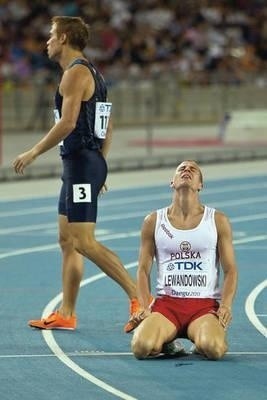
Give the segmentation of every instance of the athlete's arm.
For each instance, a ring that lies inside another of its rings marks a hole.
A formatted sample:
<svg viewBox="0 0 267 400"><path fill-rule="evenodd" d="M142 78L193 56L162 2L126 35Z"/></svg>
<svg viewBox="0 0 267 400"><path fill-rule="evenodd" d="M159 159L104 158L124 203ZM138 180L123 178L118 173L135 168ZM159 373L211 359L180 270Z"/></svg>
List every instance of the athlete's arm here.
<svg viewBox="0 0 267 400"><path fill-rule="evenodd" d="M148 310L151 296L150 277L151 270L155 254L155 250L154 233L156 221L156 211L147 216L144 220L141 232L141 243L139 253L138 267L137 274L137 293L139 302L141 306L144 310Z"/></svg>
<svg viewBox="0 0 267 400"><path fill-rule="evenodd" d="M218 311L219 319L223 326L226 328L230 322L232 318L232 312L231 310L234 297L236 292L238 275L236 263L232 238L232 231L230 223L228 219L224 214L220 212L216 212L215 217L216 224L218 235L218 251L221 265L224 273L224 277L222 289L222 294L220 307Z"/></svg>
<svg viewBox="0 0 267 400"><path fill-rule="evenodd" d="M61 114L62 114L60 119L40 141L28 151L19 155L14 162L13 165L17 173L23 173L25 167L35 160L34 159L57 145L62 140L70 134L76 125L81 106L81 102L84 98L85 94L85 87L88 91L88 78L90 81L90 89L93 94L94 88L94 82L92 76L88 74L88 69L84 66L78 65L64 72L60 86L60 92L63 97L63 100Z"/></svg>

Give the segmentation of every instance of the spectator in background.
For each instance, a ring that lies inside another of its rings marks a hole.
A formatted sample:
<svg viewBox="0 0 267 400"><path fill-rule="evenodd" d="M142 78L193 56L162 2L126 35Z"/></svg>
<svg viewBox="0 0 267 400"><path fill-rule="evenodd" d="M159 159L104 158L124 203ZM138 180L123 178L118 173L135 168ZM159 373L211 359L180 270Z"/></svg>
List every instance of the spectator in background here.
<svg viewBox="0 0 267 400"><path fill-rule="evenodd" d="M78 15L88 21L97 34L86 54L91 57L109 80L115 84L121 79L133 76L147 79L160 74L176 73L178 80L187 84L234 83L240 84L250 81L258 81L261 77L265 78L264 66L266 62L266 23L267 7L265 3L259 0L252 1L238 0L232 2L221 0L192 1L180 4L171 0L153 0L145 1L116 0L112 1L104 0L93 1L79 0L56 0L52 2L45 0L34 2L27 0L11 0L0 2L0 36L2 73L4 78L27 84L31 75L39 72L36 62L38 58L37 53L43 56L42 42L38 42L39 48L35 47L33 54L27 42L20 43L21 34L25 35L29 32L32 37L47 36L49 20L53 15ZM14 59L14 47L20 46L21 53ZM224 71L231 71L232 78L227 82ZM50 69L49 62L43 60L45 69ZM178 55L179 62L173 62Z"/></svg>

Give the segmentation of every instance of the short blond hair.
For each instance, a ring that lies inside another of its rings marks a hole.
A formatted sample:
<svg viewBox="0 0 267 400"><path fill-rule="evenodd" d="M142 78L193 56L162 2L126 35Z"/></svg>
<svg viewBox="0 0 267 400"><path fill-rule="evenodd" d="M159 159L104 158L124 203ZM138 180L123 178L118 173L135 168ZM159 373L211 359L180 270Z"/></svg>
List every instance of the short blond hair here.
<svg viewBox="0 0 267 400"><path fill-rule="evenodd" d="M89 25L85 23L83 19L79 17L59 16L54 16L51 23L56 25L56 29L57 37L61 36L62 34L66 34L68 44L73 48L82 51L87 45L89 41L90 34L90 30Z"/></svg>

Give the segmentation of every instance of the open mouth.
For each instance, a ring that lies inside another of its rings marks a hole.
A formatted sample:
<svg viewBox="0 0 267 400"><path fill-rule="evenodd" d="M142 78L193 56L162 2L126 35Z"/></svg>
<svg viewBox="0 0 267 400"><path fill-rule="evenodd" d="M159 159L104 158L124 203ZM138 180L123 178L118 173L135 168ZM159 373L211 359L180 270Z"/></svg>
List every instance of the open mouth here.
<svg viewBox="0 0 267 400"><path fill-rule="evenodd" d="M182 179L191 179L191 176L188 174L184 174L180 177L182 177Z"/></svg>

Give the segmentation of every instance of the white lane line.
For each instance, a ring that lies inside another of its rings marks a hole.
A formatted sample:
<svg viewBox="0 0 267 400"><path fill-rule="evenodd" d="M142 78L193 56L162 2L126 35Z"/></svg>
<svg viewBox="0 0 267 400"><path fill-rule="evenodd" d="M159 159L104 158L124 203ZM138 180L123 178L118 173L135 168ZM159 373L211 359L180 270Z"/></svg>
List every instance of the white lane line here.
<svg viewBox="0 0 267 400"><path fill-rule="evenodd" d="M4 228L0 229L0 235L14 234L15 233L31 232L39 230L49 229L53 229L57 227L57 225L55 222L53 223L38 224L24 225L22 227L22 225L6 228Z"/></svg>
<svg viewBox="0 0 267 400"><path fill-rule="evenodd" d="M233 223L244 222L258 220L266 219L267 217L267 213L261 213L259 214L255 214L242 216L230 218L230 221Z"/></svg>
<svg viewBox="0 0 267 400"><path fill-rule="evenodd" d="M4 235L17 233L21 233L30 231L30 232L38 230L57 229L57 223L53 223L35 224L19 226L16 226L8 228L4 228L0 229L0 235ZM113 214L112 216L102 217L99 218L99 222L104 222L116 220L121 220L122 218L127 219L141 217L143 217L150 212L148 211L141 211L143 212L138 211L138 212L123 214ZM243 222L260 220L267 219L267 213L262 213L258 214L254 214L230 218L231 223L236 223Z"/></svg>
<svg viewBox="0 0 267 400"><path fill-rule="evenodd" d="M58 359L77 374L99 387L104 390L122 399L127 400L138 400L133 397L119 390L99 379L87 371L82 368L73 361L69 357L60 347L53 336L53 332L48 330L43 330L42 333L45 340L48 346ZM52 313L58 305L62 300L62 292L53 299L48 303L43 312L42 317L43 318ZM82 281L80 287L82 287L90 283L94 282L98 280L106 277L106 274L100 273L93 276ZM125 266L126 270L137 266L137 262L133 262Z"/></svg>
<svg viewBox="0 0 267 400"><path fill-rule="evenodd" d="M222 185L216 188L206 188L204 195L225 193L228 192L232 193L236 191L240 192L241 191L260 189L263 189L267 187L267 183L263 181L261 182L253 183L249 183L234 185ZM4 197L0 199L0 204L6 202L15 202L23 200L42 199L49 199L49 198L53 199L58 196L56 192L55 195L41 195L43 196L32 194L34 193L28 195L20 196L19 197L17 193L12 196L8 197ZM138 201L143 201L144 196L132 196L130 197L125 197L125 201L135 202ZM104 201L110 206L116 201L116 205L118 200L108 199ZM149 189L152 190L154 186L155 189L160 188L164 185L154 185ZM120 189L113 189L112 192L118 192L124 189L122 188ZM155 197L152 195L147 195L150 196L149 200L153 200ZM140 185L132 188L133 189L140 189ZM120 204L124 204L124 200L120 200ZM212 179L208 179L207 182L212 182ZM162 194L162 195L164 199L167 194ZM215 181L218 183L218 180Z"/></svg>
<svg viewBox="0 0 267 400"><path fill-rule="evenodd" d="M248 318L252 324L263 336L267 338L267 329L261 322L257 316L255 312L255 302L260 293L265 289L267 289L267 280L264 280L254 288L247 298L246 301L245 306L245 310Z"/></svg>
<svg viewBox="0 0 267 400"><path fill-rule="evenodd" d="M39 224L27 225L23 225L0 229L0 235L4 235L5 236L8 234L21 233L37 231L50 230L52 229L57 230L58 228L58 224L54 222L52 223ZM97 229L95 234L105 234L109 232L111 230L105 229Z"/></svg>
<svg viewBox="0 0 267 400"><path fill-rule="evenodd" d="M234 245L247 243L261 241L267 240L267 235L258 235L254 236L238 239L233 240Z"/></svg>
<svg viewBox="0 0 267 400"><path fill-rule="evenodd" d="M114 352L94 351L79 351L75 352L66 352L65 354L69 357L104 357L114 357L129 356L133 357L133 353L129 352ZM33 358L58 357L56 356L58 355L49 353L50 354L24 354L4 355L0 355L0 359L9 358Z"/></svg>
<svg viewBox="0 0 267 400"><path fill-rule="evenodd" d="M166 199L167 200L171 200L171 193L167 193L169 194L140 196L132 197L128 199L125 196L122 201L117 200L113 200L100 203L102 208L109 207L113 204L117 206L121 204L123 205L136 204L139 202L149 202L153 201ZM12 217L30 215L48 213L53 212L57 212L56 206L50 206L33 208L31 204L30 208L21 209L7 212L8 211L0 212L0 217L6 218L8 217ZM248 204L261 203L265 203L267 200L267 196L257 196L253 197L245 197L242 199L237 199L222 201L213 201L213 206L218 208L219 207L224 207L244 205ZM210 204L206 200L205 203Z"/></svg>
<svg viewBox="0 0 267 400"><path fill-rule="evenodd" d="M66 352L65 354L69 357L90 357L94 358L103 357L133 357L133 352L115 352L93 351L78 351L76 352ZM49 353L50 354L16 354L0 355L0 359L11 359L15 358L19 359L28 358L44 358L57 357L57 355ZM238 351L236 352L227 352L226 355L254 355L256 356L267 355L267 351ZM190 355L190 353L187 354Z"/></svg>
<svg viewBox="0 0 267 400"><path fill-rule="evenodd" d="M24 248L7 252L0 254L0 259L16 256L28 254L39 252L49 251L53 250L58 249L59 245L54 243L55 244L44 245L40 246L36 246L28 248Z"/></svg>
<svg viewBox="0 0 267 400"><path fill-rule="evenodd" d="M45 245L32 247L28 248L24 248L12 251L7 252L0 254L0 259L8 258L9 257L27 254L39 252L48 251L59 249L59 247L58 243L53 243L55 244L51 244ZM123 239L127 238L140 236L140 231L133 231L131 232L114 234L106 235L101 236L101 241L112 240Z"/></svg>
<svg viewBox="0 0 267 400"><path fill-rule="evenodd" d="M10 257L16 256L33 253L40 252L55 250L59 248L59 245L56 243L52 244L45 245L32 247L28 248L24 248L12 251L7 252L0 254L0 259L4 259ZM107 235L101 237L101 241L121 239L126 239L130 237L140 237L140 231L132 231L132 232L113 234ZM253 242L261 241L267 239L267 235L258 235L240 239L236 239L232 242L235 244L243 244Z"/></svg>
<svg viewBox="0 0 267 400"><path fill-rule="evenodd" d="M36 208L31 205L29 205L29 208L11 211L7 212L8 211L0 212L0 217L6 218L9 217L13 217L20 216L40 214L54 212L52 213L57 213L57 207L55 206L51 207L51 206L42 207L38 207Z"/></svg>

